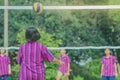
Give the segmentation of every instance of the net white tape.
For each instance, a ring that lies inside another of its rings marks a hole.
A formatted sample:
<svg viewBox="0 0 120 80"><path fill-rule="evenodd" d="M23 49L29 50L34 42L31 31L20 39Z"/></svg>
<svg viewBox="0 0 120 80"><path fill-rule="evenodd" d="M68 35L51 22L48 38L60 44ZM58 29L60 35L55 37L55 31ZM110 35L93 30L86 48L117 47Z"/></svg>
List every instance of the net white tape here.
<svg viewBox="0 0 120 80"><path fill-rule="evenodd" d="M53 50L67 49L70 50L79 50L83 49L81 50L88 49L97 49L95 50L100 49L104 49L108 48L113 49L120 49L120 46L97 46L99 47L95 46L85 46L83 47L48 47L48 49ZM12 50L16 50L20 47L7 47L9 48L0 47L0 49L7 49Z"/></svg>
<svg viewBox="0 0 120 80"><path fill-rule="evenodd" d="M92 5L88 6L43 6L43 9L46 10L77 10L90 9L120 9L120 5ZM17 10L21 9L25 10L29 10L33 9L33 6L0 6L0 9L10 9Z"/></svg>

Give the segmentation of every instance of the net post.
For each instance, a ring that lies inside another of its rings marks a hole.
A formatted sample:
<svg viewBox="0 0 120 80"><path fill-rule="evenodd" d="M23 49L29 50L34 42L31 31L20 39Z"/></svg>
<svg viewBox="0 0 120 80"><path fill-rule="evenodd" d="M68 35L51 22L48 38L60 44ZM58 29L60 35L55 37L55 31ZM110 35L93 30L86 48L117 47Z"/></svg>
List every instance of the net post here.
<svg viewBox="0 0 120 80"><path fill-rule="evenodd" d="M8 8L4 9L4 47L7 48L8 48L8 9L6 9ZM8 0L4 0L4 5L7 6L8 6ZM6 55L8 55L8 49L6 49Z"/></svg>

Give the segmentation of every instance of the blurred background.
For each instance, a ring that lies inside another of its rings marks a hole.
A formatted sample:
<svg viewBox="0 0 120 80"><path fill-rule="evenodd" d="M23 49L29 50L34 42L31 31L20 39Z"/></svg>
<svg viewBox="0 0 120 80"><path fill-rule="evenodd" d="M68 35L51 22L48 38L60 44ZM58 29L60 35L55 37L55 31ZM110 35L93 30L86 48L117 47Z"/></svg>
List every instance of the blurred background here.
<svg viewBox="0 0 120 80"><path fill-rule="evenodd" d="M39 31L41 35L41 39L38 41L44 44L48 47L73 47L94 46L119 46L120 44L120 11L119 9L111 10L113 9L109 10L44 10L42 14L37 14L32 10L8 10L8 45L9 47L14 46L19 47L22 43L26 42L24 35L25 31L26 28L32 26L36 27ZM70 80L101 80L100 71L101 63L101 59L103 55L104 57L104 49L84 49L86 50L81 49L75 50L77 49L68 49L67 52L71 59L71 69ZM120 0L9 0L8 3L9 6L31 6L36 2L40 2L45 6L66 6L70 5L71 6L92 5L120 5ZM11 80L17 80L19 69L19 67L16 63L17 50L15 49L10 49L8 55L9 55L11 59L12 71ZM55 80L58 68L58 65L51 63L47 63L46 61L47 66L46 71L46 80ZM3 47L4 45L4 10L0 8L0 46ZM117 58L118 70L120 70L119 66L120 60L120 49L111 49L113 53ZM51 50L51 52L56 56L54 57L58 57L60 52L59 50ZM0 0L0 6L4 6L4 0ZM116 80L120 79L120 76L118 76L119 79Z"/></svg>

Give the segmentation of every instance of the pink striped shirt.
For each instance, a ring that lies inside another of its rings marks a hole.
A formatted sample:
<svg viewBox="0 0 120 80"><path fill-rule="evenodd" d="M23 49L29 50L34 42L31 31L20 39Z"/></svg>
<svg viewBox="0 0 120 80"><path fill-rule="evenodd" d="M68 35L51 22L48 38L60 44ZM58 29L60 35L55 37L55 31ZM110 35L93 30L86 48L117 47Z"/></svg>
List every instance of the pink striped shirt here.
<svg viewBox="0 0 120 80"><path fill-rule="evenodd" d="M108 58L107 59L105 55L102 59L102 64L104 65L102 75L105 76L115 76L115 70L114 63L116 63L116 59L114 55L113 57L112 55Z"/></svg>
<svg viewBox="0 0 120 80"><path fill-rule="evenodd" d="M10 59L7 55L1 56L0 54L0 76L4 75L8 75L8 66L10 63Z"/></svg>
<svg viewBox="0 0 120 80"><path fill-rule="evenodd" d="M59 58L58 59L64 62L64 65L60 65L59 70L60 71L63 73L67 73L68 71L68 65L70 62L70 58L66 55L64 56L59 56Z"/></svg>
<svg viewBox="0 0 120 80"><path fill-rule="evenodd" d="M46 46L43 45L37 42L31 42L33 43L28 42L22 45L21 46L19 49L18 54L17 61L20 65L20 69L19 78L18 80L43 80L45 79L44 70L44 62L45 60L50 62L51 61L54 59L53 55L52 55L46 47Z"/></svg>

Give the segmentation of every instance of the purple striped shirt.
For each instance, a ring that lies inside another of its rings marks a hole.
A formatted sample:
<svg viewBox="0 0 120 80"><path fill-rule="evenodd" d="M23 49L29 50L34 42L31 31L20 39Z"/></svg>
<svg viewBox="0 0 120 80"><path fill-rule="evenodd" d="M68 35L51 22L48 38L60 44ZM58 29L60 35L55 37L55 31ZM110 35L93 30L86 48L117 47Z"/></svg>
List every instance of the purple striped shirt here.
<svg viewBox="0 0 120 80"><path fill-rule="evenodd" d="M7 75L8 73L8 66L10 63L10 59L7 55L1 56L0 54L0 76L3 75Z"/></svg>
<svg viewBox="0 0 120 80"><path fill-rule="evenodd" d="M66 55L64 56L59 56L59 58L58 59L64 62L64 65L60 65L59 67L59 71L61 71L63 73L67 73L68 71L68 65L70 62L70 58Z"/></svg>
<svg viewBox="0 0 120 80"><path fill-rule="evenodd" d="M46 47L46 46L43 45L35 41L36 42L31 42L33 43L28 42L22 45L21 46L18 51L18 54L17 61L20 65L20 69L19 78L18 80L43 80L45 79L44 70L44 62L45 60L50 62L51 61L54 59L53 55L52 55Z"/></svg>
<svg viewBox="0 0 120 80"><path fill-rule="evenodd" d="M106 56L103 57L101 62L103 65L104 66L103 69L102 75L105 76L115 76L115 70L114 63L116 63L116 59L114 55L113 57L112 55L108 58L106 58Z"/></svg>

